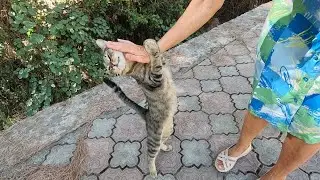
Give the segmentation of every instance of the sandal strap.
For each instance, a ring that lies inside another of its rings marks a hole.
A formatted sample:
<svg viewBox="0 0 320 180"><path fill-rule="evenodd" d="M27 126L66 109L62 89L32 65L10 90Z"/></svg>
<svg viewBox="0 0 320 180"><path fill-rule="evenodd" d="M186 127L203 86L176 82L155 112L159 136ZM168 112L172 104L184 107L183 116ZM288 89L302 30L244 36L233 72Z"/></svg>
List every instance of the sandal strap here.
<svg viewBox="0 0 320 180"><path fill-rule="evenodd" d="M249 148L246 149L241 155L237 157L233 157L229 156L228 150L229 152L229 150L232 146L223 151L218 155L217 160L220 160L223 164L225 170L229 170L230 169L234 166L238 159L242 157L247 155L252 149L252 147L250 144Z"/></svg>

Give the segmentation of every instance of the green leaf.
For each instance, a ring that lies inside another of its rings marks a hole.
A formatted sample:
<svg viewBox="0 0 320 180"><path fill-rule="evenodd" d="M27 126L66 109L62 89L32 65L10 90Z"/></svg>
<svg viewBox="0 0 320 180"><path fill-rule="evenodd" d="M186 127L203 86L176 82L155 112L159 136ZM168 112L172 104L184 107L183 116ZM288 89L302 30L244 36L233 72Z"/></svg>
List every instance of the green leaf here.
<svg viewBox="0 0 320 180"><path fill-rule="evenodd" d="M81 21L79 23L84 26L86 23L87 22Z"/></svg>
<svg viewBox="0 0 320 180"><path fill-rule="evenodd" d="M33 44L40 44L45 38L43 35L35 33L33 33L30 38L30 42Z"/></svg>
<svg viewBox="0 0 320 180"><path fill-rule="evenodd" d="M36 23L35 22L27 21L23 21L24 27L23 28L27 31L32 28L36 26Z"/></svg>
<svg viewBox="0 0 320 180"><path fill-rule="evenodd" d="M29 74L29 71L26 69L21 69L19 72L18 77L19 79L28 78Z"/></svg>
<svg viewBox="0 0 320 180"><path fill-rule="evenodd" d="M29 7L28 12L31 16L35 16L37 13L35 9L34 8L30 8Z"/></svg>
<svg viewBox="0 0 320 180"><path fill-rule="evenodd" d="M20 6L16 4L12 4L12 6L11 7L13 11L18 12L20 8Z"/></svg>
<svg viewBox="0 0 320 180"><path fill-rule="evenodd" d="M60 23L56 25L56 28L59 29L63 29L64 27L65 26L61 23Z"/></svg>

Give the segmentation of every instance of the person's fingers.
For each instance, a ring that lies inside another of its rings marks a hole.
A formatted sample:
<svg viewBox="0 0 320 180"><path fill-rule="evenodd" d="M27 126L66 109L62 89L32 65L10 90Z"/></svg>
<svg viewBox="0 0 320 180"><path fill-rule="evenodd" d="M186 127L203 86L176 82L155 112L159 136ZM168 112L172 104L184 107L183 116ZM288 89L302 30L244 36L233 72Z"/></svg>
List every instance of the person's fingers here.
<svg viewBox="0 0 320 180"><path fill-rule="evenodd" d="M144 47L137 45L129 43L117 42L107 42L107 47L114 50L126 53L130 53L131 54L143 56L143 55L147 55L147 53L144 48Z"/></svg>
<svg viewBox="0 0 320 180"><path fill-rule="evenodd" d="M128 40L118 39L117 38L118 42L129 43L127 44L132 44L136 45L136 44Z"/></svg>
<svg viewBox="0 0 320 180"><path fill-rule="evenodd" d="M121 42L107 42L107 44L106 44L108 48L118 51L126 53L128 53L140 55L141 53L141 48L140 50L139 46L132 44L125 43Z"/></svg>
<svg viewBox="0 0 320 180"><path fill-rule="evenodd" d="M149 56L142 56L130 54L125 54L125 56L126 60L130 61L134 61L142 63L149 63Z"/></svg>

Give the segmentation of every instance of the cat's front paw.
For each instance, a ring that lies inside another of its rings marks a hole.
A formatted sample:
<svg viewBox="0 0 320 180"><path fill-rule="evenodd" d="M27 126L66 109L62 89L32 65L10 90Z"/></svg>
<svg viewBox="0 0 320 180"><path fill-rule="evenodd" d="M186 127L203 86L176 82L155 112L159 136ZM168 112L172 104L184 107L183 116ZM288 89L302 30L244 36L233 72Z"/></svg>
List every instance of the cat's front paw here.
<svg viewBox="0 0 320 180"><path fill-rule="evenodd" d="M150 170L150 175L152 178L156 178L157 176L157 171L156 170L152 170L151 172Z"/></svg>
<svg viewBox="0 0 320 180"><path fill-rule="evenodd" d="M153 159L149 161L149 171L150 175L152 178L156 178L157 176L157 172L155 164L155 158L153 158Z"/></svg>
<svg viewBox="0 0 320 180"><path fill-rule="evenodd" d="M160 147L162 151L169 152L167 151L172 151L173 147L170 145L168 145L162 144L161 147Z"/></svg>

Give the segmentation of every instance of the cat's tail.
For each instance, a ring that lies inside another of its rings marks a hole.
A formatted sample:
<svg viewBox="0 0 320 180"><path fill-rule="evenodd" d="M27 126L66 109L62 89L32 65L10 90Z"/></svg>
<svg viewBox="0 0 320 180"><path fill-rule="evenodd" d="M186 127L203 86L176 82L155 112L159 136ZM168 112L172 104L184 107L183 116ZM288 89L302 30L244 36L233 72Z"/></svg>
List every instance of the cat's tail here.
<svg viewBox="0 0 320 180"><path fill-rule="evenodd" d="M125 94L119 86L115 83L109 79L108 78L104 78L104 83L109 86L109 87L113 89L113 90L121 100L131 108L141 115L141 116L145 117L147 110L146 108L142 107L132 100L125 95Z"/></svg>

